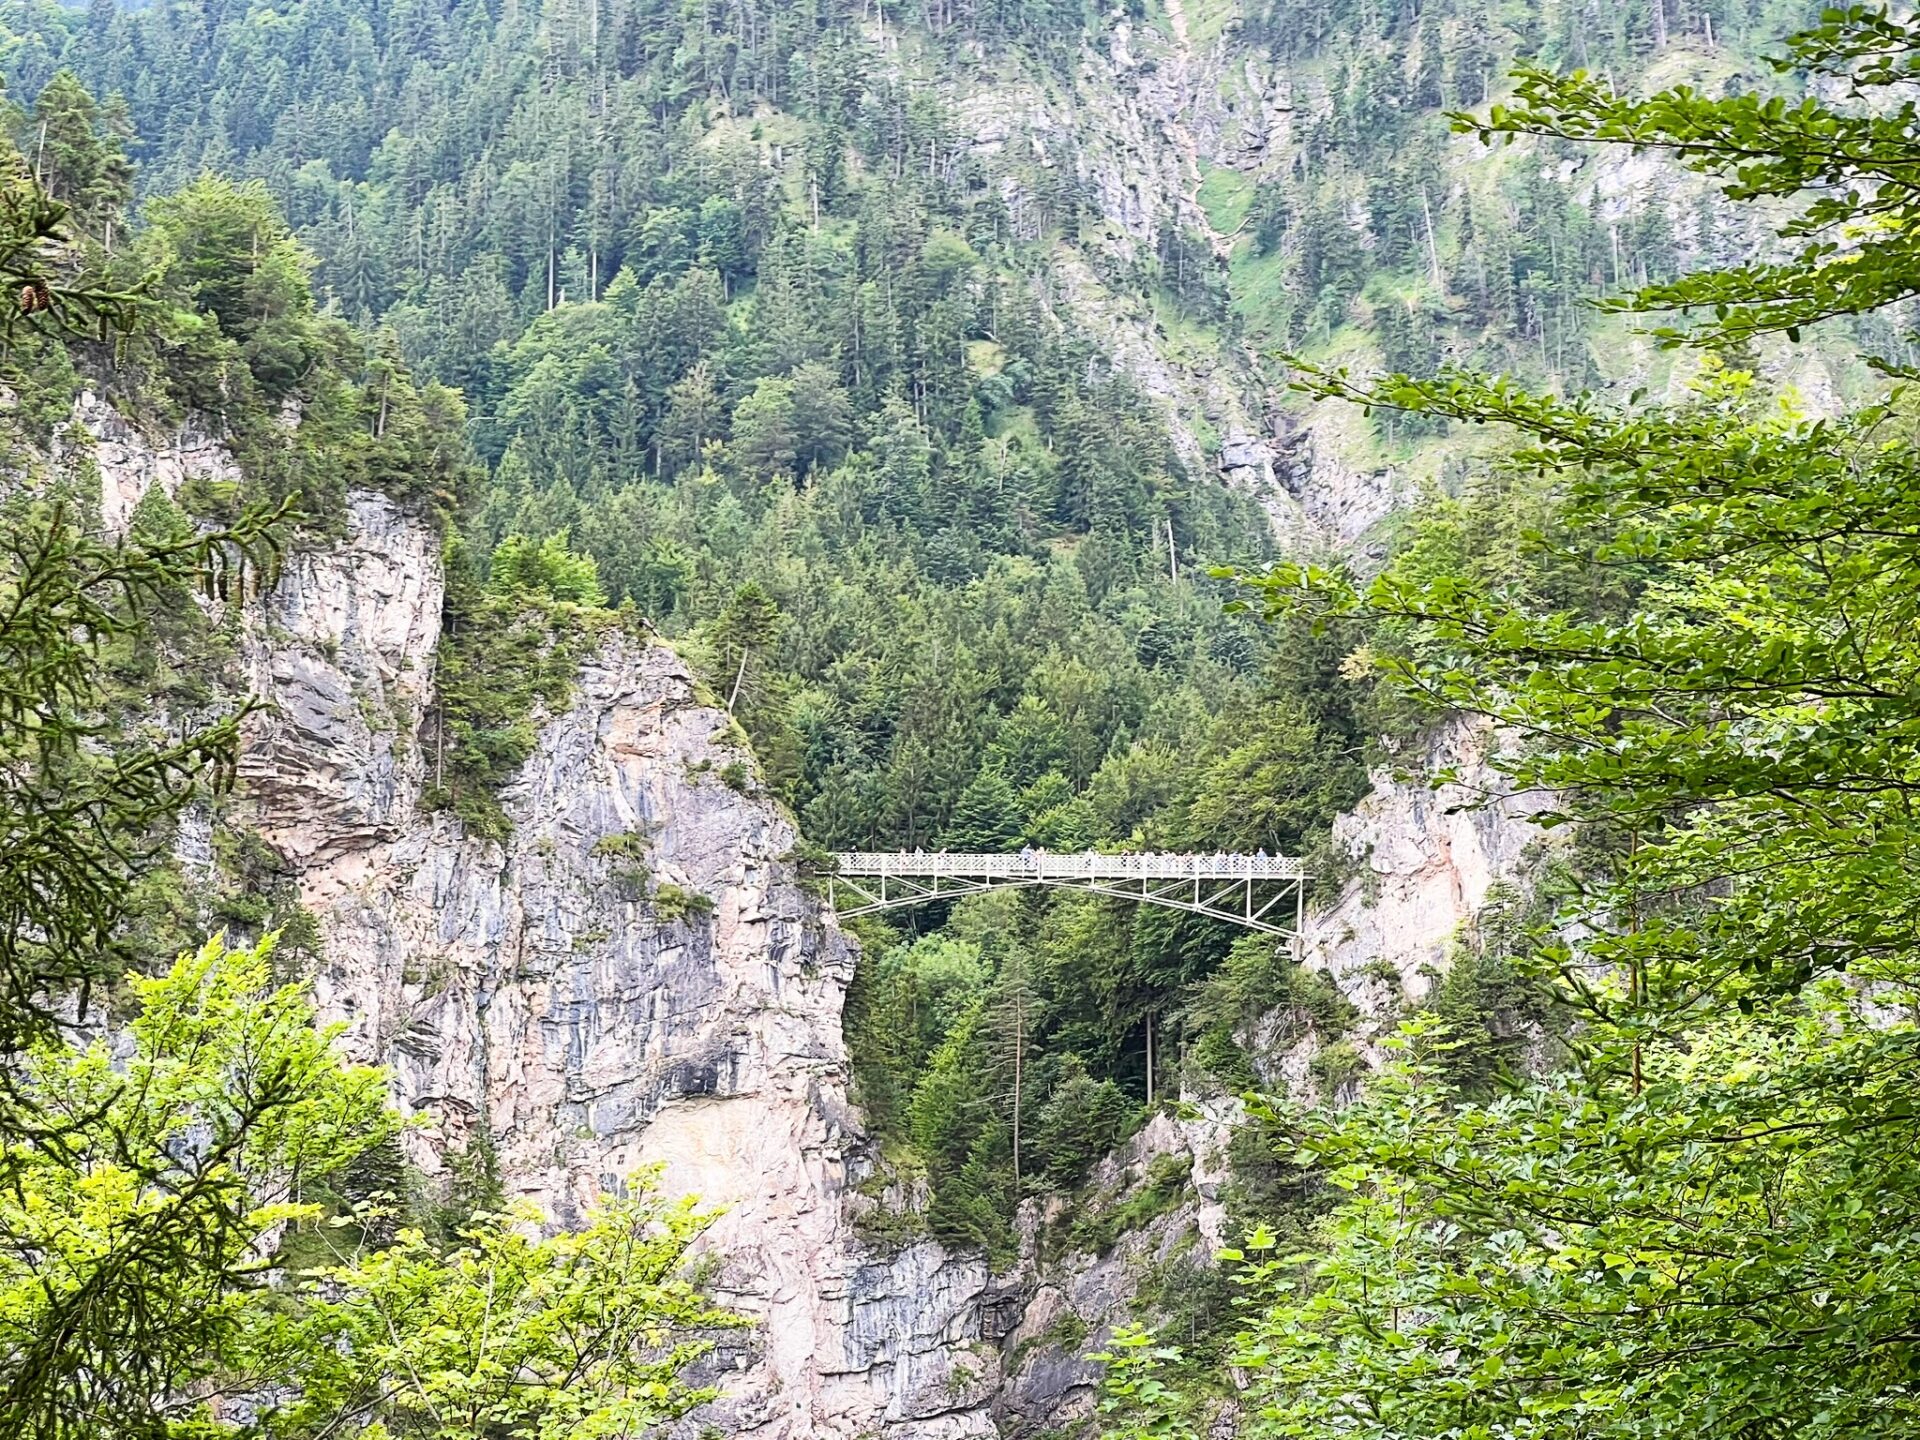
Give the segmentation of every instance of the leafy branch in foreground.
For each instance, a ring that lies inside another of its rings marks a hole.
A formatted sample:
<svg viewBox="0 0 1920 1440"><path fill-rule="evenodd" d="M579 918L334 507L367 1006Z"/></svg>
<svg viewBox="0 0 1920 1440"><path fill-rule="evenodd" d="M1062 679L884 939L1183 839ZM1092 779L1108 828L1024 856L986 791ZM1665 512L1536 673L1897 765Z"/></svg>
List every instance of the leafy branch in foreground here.
<svg viewBox="0 0 1920 1440"><path fill-rule="evenodd" d="M130 883L165 854L171 823L209 780L217 790L231 781L244 707L199 728L184 727L172 734L119 734L99 712L99 660L106 645L143 642L156 607L191 602L194 589L236 597L252 575L267 573L277 554L272 528L278 516L258 511L223 529L173 538L102 541L85 532L70 509L58 504L20 516L0 543L0 1055L53 1034L66 990L78 986L83 1013L88 986L117 978L128 964L124 933Z"/></svg>
<svg viewBox="0 0 1920 1440"><path fill-rule="evenodd" d="M1768 199L1804 204L1779 232L1795 247L1783 258L1693 274L1601 303L1606 310L1709 312L1712 318L1692 328L1664 327L1653 332L1667 343L1727 343L1777 331L1797 340L1802 329L1827 319L1878 310L1920 293L1920 156L1915 103L1901 92L1920 72L1920 17L1897 17L1885 7L1857 5L1824 10L1817 25L1788 38L1776 70L1826 78L1821 98L1749 94L1714 97L1681 85L1642 99L1622 98L1585 71L1563 76L1531 64L1517 68L1514 103L1492 106L1486 117L1456 114L1455 127L1488 143L1531 135L1668 152L1693 170L1724 177L1727 198L1740 202Z"/></svg>
<svg viewBox="0 0 1920 1440"><path fill-rule="evenodd" d="M158 979L129 979L141 1009L126 1031L127 1056L105 1039L78 1050L57 1037L41 1040L28 1065L19 1103L57 1125L57 1142L8 1146L11 1183L0 1194L0 1426L45 1439L187 1433L237 1375L243 1388L275 1373L251 1364L279 1324L266 1282L275 1237L284 1225L315 1215L301 1195L393 1129L379 1072L341 1064L301 989L267 989L269 945L231 953L216 939Z"/></svg>
<svg viewBox="0 0 1920 1440"><path fill-rule="evenodd" d="M1920 1053L1911 1013L1890 1026L1871 1021L1842 986L1824 981L1798 1006L1735 1020L1680 1042L1648 1046L1639 1092L1565 1073L1480 1106L1454 1107L1421 1050L1445 1043L1443 1031L1418 1027L1354 1114L1294 1117L1304 1154L1353 1195L1323 1233L1324 1251L1308 1260L1256 1252L1238 1275L1257 1305L1233 1361L1251 1373L1258 1435L1676 1436L1689 1434L1906 1435L1920 1422L1908 1385L1920 1308L1920 1186L1912 1095Z"/></svg>
<svg viewBox="0 0 1920 1440"><path fill-rule="evenodd" d="M687 1252L712 1215L655 1198L642 1178L631 1197L604 1203L579 1233L542 1236L532 1210L474 1217L451 1247L404 1229L390 1246L372 1248L378 1201L330 1218L325 1203L356 1158L397 1133L382 1071L346 1064L333 1047L339 1030L318 1028L305 988L269 986L271 939L237 952L216 939L157 979L130 979L140 1009L121 1039L76 1048L48 1039L30 1057L21 1099L58 1126L59 1142L10 1145L11 1185L0 1188L0 1426L44 1440L246 1437L582 1437L628 1435L682 1414L711 1395L679 1378L716 1332L742 1323L703 1297ZM291 1228L353 1240L320 1269L293 1268L284 1242Z"/></svg>
<svg viewBox="0 0 1920 1440"><path fill-rule="evenodd" d="M1195 1440L1196 1432L1181 1416L1185 1408L1182 1396L1161 1378L1162 1373L1177 1365L1182 1355L1177 1347L1158 1345L1152 1332L1136 1324L1118 1327L1106 1349L1086 1357L1108 1367L1108 1378L1099 1407L1100 1414L1117 1417L1114 1427L1103 1432L1112 1440Z"/></svg>
<svg viewBox="0 0 1920 1440"><path fill-rule="evenodd" d="M1915 395L1902 388L1840 418L1810 418L1708 354L1690 396L1669 406L1536 396L1504 380L1457 372L1372 379L1303 368L1308 393L1503 427L1515 440L1498 479L1546 500L1553 522L1527 537L1550 574L1572 563L1613 578L1605 604L1575 603L1418 539L1377 578L1289 565L1250 579L1253 607L1288 623L1365 629L1364 660L1402 692L1495 722L1510 785L1553 796L1541 823L1577 827L1586 880L1535 956L1578 1018L1565 1066L1476 1104L1449 1093L1435 1058L1456 1042L1429 1016L1405 1027L1402 1054L1344 1115L1266 1111L1349 1196L1324 1222L1317 1254L1239 1257L1249 1305L1236 1355L1238 1434L1499 1440L1679 1440L1699 1434L1849 1440L1920 1435L1920 1167L1920 866L1920 492ZM1905 103L1859 117L1743 95L1717 101L1680 91L1633 103L1535 71L1522 74L1520 110L1495 111L1483 134L1547 134L1666 147L1702 169L1731 169L1736 199L1827 189L1788 230L1807 242L1797 258L1644 289L1622 308L1715 307L1715 318L1685 337L1711 343L1877 306L1920 289L1910 162L1920 158L1920 111ZM1910 74L1920 32L1877 11L1831 11L1788 55L1880 87Z"/></svg>
<svg viewBox="0 0 1920 1440"><path fill-rule="evenodd" d="M26 172L24 161L9 146L0 151L0 341L22 327L51 328L72 333L91 333L100 339L132 333L156 308L145 284L126 285L116 282L87 244L75 238L67 228L71 207L54 198Z"/></svg>
<svg viewBox="0 0 1920 1440"><path fill-rule="evenodd" d="M716 1390L686 1386L681 1372L712 1348L712 1337L746 1322L713 1306L688 1275L688 1248L714 1217L690 1200L665 1205L642 1182L629 1198L604 1200L583 1230L538 1239L539 1213L530 1206L475 1218L452 1249L436 1245L417 1230L402 1230L392 1246L313 1272L327 1299L315 1306L301 1342L300 1398L275 1432L460 1439L476 1434L570 1438L640 1435L714 1397Z"/></svg>

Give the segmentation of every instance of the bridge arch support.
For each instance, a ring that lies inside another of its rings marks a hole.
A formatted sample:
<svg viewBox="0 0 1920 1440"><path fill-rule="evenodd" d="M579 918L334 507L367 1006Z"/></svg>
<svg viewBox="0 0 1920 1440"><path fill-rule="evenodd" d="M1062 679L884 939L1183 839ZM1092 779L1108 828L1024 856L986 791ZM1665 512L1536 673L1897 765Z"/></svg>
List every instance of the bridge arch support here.
<svg viewBox="0 0 1920 1440"><path fill-rule="evenodd" d="M839 918L845 919L1001 889L1043 887L1069 889L1196 914L1258 932L1296 939L1303 931L1307 876L1299 859L1241 854L1051 852L1030 849L1011 854L928 852L853 852L839 854L829 882L830 900Z"/></svg>

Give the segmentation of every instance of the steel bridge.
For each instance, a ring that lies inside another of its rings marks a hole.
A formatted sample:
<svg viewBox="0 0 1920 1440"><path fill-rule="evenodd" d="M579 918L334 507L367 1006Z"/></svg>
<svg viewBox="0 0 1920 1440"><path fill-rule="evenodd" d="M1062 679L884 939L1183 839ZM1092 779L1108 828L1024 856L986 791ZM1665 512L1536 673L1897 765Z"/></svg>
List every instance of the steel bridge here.
<svg viewBox="0 0 1920 1440"><path fill-rule="evenodd" d="M1276 936L1299 937L1304 923L1305 873L1300 860L1263 854L1097 853L1056 853L1030 849L1008 855L934 852L841 853L829 882L830 900L841 919L1006 888L1050 887L1070 889L1193 913Z"/></svg>

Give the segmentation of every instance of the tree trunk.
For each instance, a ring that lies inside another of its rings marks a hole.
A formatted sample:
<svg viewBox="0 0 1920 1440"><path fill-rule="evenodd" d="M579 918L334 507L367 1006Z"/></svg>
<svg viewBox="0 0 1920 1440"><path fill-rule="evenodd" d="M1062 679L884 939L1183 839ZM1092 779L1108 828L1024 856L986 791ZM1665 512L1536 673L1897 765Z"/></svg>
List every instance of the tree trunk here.
<svg viewBox="0 0 1920 1440"><path fill-rule="evenodd" d="M1153 1014L1150 1010L1146 1017L1146 1081L1147 1103L1150 1108L1154 1103L1155 1093L1153 1031Z"/></svg>
<svg viewBox="0 0 1920 1440"><path fill-rule="evenodd" d="M1021 1172L1021 1119L1024 1041L1024 996L1017 996L1015 1004L1015 1042L1013 1062L1012 1158L1015 1187L1015 1199L1017 1204Z"/></svg>
<svg viewBox="0 0 1920 1440"><path fill-rule="evenodd" d="M731 716L734 712L736 702L742 686L750 652L749 648L743 647L743 651L733 686L727 704L727 713Z"/></svg>

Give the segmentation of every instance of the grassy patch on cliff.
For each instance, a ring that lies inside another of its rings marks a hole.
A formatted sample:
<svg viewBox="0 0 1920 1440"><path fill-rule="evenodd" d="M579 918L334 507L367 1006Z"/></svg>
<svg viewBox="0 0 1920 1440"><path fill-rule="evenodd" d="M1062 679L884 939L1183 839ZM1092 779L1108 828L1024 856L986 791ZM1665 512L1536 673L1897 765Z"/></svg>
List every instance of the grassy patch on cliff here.
<svg viewBox="0 0 1920 1440"><path fill-rule="evenodd" d="M1201 161L1204 176L1197 198L1213 228L1223 235L1234 235L1245 222L1255 197L1255 185L1251 178L1232 169L1217 167Z"/></svg>

